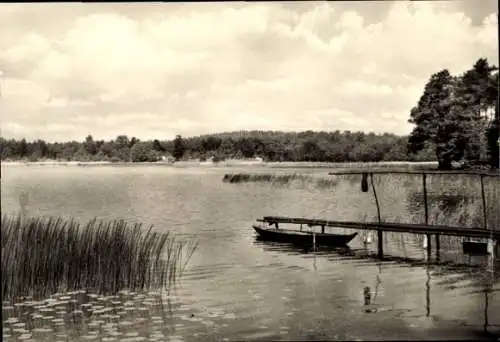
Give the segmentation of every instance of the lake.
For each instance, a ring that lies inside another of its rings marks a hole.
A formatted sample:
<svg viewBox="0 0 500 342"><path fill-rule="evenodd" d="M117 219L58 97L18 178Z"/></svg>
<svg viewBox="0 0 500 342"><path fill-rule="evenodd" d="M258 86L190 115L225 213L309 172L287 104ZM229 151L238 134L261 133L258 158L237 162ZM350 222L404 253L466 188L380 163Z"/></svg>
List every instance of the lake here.
<svg viewBox="0 0 500 342"><path fill-rule="evenodd" d="M307 173L311 180L286 184L259 182L232 184L221 182L226 172L265 172L290 173L294 170L255 166L241 167L104 166L10 165L2 166L1 195L3 214L20 210L19 197L27 193L25 212L30 215L74 217L83 222L95 217L106 220L119 218L154 225L156 230L173 232L178 238L198 240L199 247L175 289L167 293L156 291L141 293L123 291L111 297L79 291L57 294L38 302L26 300L2 304L3 340L100 341L313 340L376 340L476 338L486 323L490 332L500 331L500 280L485 257L463 255L459 238L448 238L442 241L441 265L427 265L421 236L386 234L385 253L394 257L382 263L369 255L376 250L376 243L363 245L363 232L351 242L349 251L331 250L305 251L295 247L257 241L251 226L257 218L267 215L352 220L372 219L377 216L371 193L362 193L358 181L341 180L324 187L317 179L328 179L328 169L302 169L295 172ZM379 191L383 218L402 221L408 216L420 215L422 208L418 204L418 190L403 180ZM367 285L373 291L371 311L365 311L363 291ZM487 185L490 199L498 195L498 182ZM476 187L477 181L467 181Z"/></svg>

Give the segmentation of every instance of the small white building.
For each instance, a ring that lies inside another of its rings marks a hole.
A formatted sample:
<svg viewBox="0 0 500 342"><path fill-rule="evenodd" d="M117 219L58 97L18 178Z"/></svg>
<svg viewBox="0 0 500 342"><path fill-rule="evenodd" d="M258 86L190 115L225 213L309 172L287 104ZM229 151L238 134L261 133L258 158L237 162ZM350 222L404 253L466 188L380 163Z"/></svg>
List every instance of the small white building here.
<svg viewBox="0 0 500 342"><path fill-rule="evenodd" d="M161 161L164 162L172 163L175 162L175 158L174 158L171 156L167 156L163 155L162 157L161 155Z"/></svg>

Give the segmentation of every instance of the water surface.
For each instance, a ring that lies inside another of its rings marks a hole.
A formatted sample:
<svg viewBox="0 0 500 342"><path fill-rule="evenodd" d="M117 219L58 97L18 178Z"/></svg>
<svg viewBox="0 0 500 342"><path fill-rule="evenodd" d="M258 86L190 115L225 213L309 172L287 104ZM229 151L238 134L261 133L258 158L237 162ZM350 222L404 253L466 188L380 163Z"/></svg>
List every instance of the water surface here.
<svg viewBox="0 0 500 342"><path fill-rule="evenodd" d="M262 183L229 184L221 182L224 173L244 171L236 168L208 167L106 166L77 167L73 166L8 166L2 168L2 213L19 211L19 196L27 193L26 213L30 215L61 215L85 221L94 217L105 219L119 218L154 225L159 231L171 231L181 238L198 240L199 246L176 290L169 293L130 293L125 291L113 296L102 296L82 291L58 294L39 302L30 298L2 304L4 340L31 339L53 341L99 340L152 341L183 340L187 341L263 339L316 340L473 338L476 331L482 331L487 317L488 331L498 331L500 324L500 286L492 264L488 266L486 257L463 256L459 239L443 239L440 260L447 265L428 265L420 236L385 234L385 252L395 257L382 263L368 255L376 249L376 242L365 247L362 233L350 244L350 250L330 250L306 251L289 246L257 241L251 227L255 219L267 215L276 215L347 220L362 220L376 217L376 208L371 193L360 193L359 182L339 181L335 186L320 188L313 182L279 186ZM406 216L419 215L423 209L414 203L418 189L408 187L409 181L401 181L378 191L384 218L403 220ZM370 286L373 300L368 313L363 302L363 288ZM318 178L329 170L300 170ZM271 172L253 166L250 172ZM490 186L490 197L496 195Z"/></svg>

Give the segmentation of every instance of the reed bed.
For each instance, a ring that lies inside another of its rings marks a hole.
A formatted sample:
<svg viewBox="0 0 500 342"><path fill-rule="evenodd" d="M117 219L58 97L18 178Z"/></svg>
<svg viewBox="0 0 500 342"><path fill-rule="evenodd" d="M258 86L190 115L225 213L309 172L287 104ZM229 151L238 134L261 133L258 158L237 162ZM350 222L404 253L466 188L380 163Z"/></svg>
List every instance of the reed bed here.
<svg viewBox="0 0 500 342"><path fill-rule="evenodd" d="M453 175L428 175L427 182L428 222L432 225L443 225L467 227L484 227L485 223L481 193L480 178L476 175L469 175L455 174ZM424 206L424 200L422 176L418 174L380 174L373 177L374 184L379 200L382 220L388 222L425 223ZM287 185L291 187L298 187L297 181L311 185L317 189L329 189L335 187L340 191L359 192L359 197L367 195L372 197L373 208L365 208L374 214L375 202L370 184L368 194L363 194L360 189L362 176L357 174L343 175L314 175L295 173L284 174L280 173L238 173L225 175L222 181L230 183L244 183L249 182ZM489 229L500 229L500 212L498 203L500 202L500 177L487 177L484 179L486 208L486 224ZM394 217L394 205L399 203L407 203L406 210L397 217ZM370 218L371 222L377 220L376 215Z"/></svg>
<svg viewBox="0 0 500 342"><path fill-rule="evenodd" d="M481 205L477 202L470 203L465 199L452 209L443 210L442 204L438 202L431 204L429 210L429 225L443 225L461 227L482 227L483 223L483 210ZM424 222L421 214L416 212L411 212L407 215L394 217L391 221L397 223L401 223L420 224ZM440 238L442 248L461 249L463 239L452 236L443 235ZM421 246L426 235L421 234L404 234L410 237L414 237ZM404 239L404 235L399 233L385 233L389 236L393 236L399 239ZM497 217L492 217L490 223L497 219ZM373 217L371 221L376 221Z"/></svg>
<svg viewBox="0 0 500 342"><path fill-rule="evenodd" d="M253 174L247 173L237 173L233 174L225 174L223 178L223 182L232 183L268 183L274 186L290 186L294 184L307 184L312 185L317 188L335 187L337 185L338 181L332 177L328 178L323 178L311 176L312 175L294 173L286 174L277 174L257 173Z"/></svg>
<svg viewBox="0 0 500 342"><path fill-rule="evenodd" d="M197 243L178 241L169 233L161 233L153 231L152 226L145 230L142 224L131 225L123 220L101 221L94 219L83 225L74 220L57 217L42 218L38 217L26 218L22 215L10 216L3 214L1 225L1 272L3 301L25 296L40 298L54 293L75 290L86 290L104 294L115 293L124 289L141 290L172 285L181 274L197 247Z"/></svg>

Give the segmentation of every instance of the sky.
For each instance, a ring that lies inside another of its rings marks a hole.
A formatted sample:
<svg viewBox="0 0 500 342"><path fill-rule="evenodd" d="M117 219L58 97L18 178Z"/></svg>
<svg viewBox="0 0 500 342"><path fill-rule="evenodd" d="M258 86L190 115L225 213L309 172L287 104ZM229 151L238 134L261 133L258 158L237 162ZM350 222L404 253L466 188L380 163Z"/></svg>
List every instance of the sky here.
<svg viewBox="0 0 500 342"><path fill-rule="evenodd" d="M111 3L56 3L0 4L0 135L7 138L44 139L48 141L83 140L89 133L96 139L112 139L121 134L140 138L170 140L177 134L184 136L239 130L324 131L345 130L383 133L408 134L413 127L407 122L411 107L416 104L430 75L446 67L455 75L471 67L477 59L484 57L498 66L497 0L463 1L299 2Z"/></svg>

